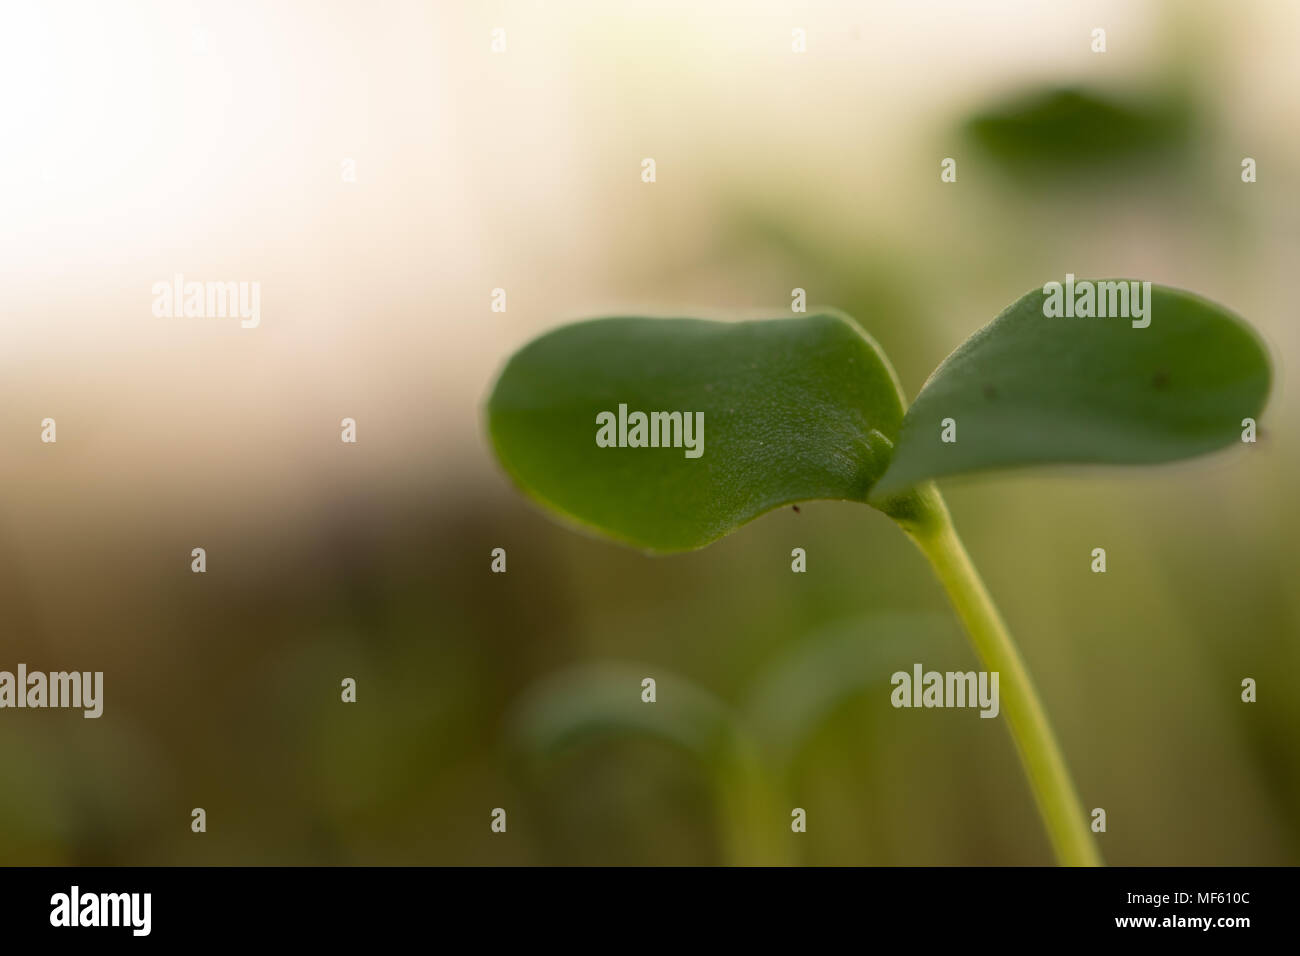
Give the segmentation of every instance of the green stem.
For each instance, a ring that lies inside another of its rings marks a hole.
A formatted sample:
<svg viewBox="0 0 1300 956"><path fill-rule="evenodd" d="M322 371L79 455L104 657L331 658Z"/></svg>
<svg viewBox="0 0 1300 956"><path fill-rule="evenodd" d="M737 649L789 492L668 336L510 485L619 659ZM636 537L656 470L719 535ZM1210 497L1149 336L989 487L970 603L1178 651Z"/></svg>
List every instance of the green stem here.
<svg viewBox="0 0 1300 956"><path fill-rule="evenodd" d="M928 559L960 617L985 668L999 673L1000 703L1059 864L1073 866L1098 866L1102 863L1059 746L1018 649L953 526L949 512L937 489L931 484L890 502L883 509L898 521Z"/></svg>

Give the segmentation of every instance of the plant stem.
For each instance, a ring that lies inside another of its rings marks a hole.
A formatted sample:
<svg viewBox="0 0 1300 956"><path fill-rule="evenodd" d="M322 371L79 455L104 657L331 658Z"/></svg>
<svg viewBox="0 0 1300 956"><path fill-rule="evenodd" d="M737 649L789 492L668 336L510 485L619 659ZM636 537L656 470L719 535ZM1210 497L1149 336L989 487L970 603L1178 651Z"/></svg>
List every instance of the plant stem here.
<svg viewBox="0 0 1300 956"><path fill-rule="evenodd" d="M781 839L781 829L772 824L780 818L770 779L763 766L756 745L746 734L734 733L729 746L713 762L720 815L724 828L723 850L725 863L732 866L782 866L791 864L790 841Z"/></svg>
<svg viewBox="0 0 1300 956"><path fill-rule="evenodd" d="M1100 866L1102 862L1058 744L1028 672L1004 622L954 528L945 502L931 483L889 503L886 509L903 527L929 561L965 627L985 668L999 673L1000 703L1059 864L1073 866Z"/></svg>

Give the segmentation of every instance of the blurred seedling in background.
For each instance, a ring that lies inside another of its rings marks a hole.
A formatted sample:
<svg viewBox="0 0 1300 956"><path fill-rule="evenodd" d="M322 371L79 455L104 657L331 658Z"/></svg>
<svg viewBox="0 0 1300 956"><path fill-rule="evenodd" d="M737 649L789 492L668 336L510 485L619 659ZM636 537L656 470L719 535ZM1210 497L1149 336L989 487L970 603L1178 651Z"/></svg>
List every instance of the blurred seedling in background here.
<svg viewBox="0 0 1300 956"><path fill-rule="evenodd" d="M1122 98L1099 90L1076 87L1043 87L1024 90L973 112L962 125L962 132L1022 189L1029 184L1095 188L1096 181L1144 167L1165 175L1182 166L1197 135L1198 116L1190 91L1177 88Z"/></svg>
<svg viewBox="0 0 1300 956"><path fill-rule="evenodd" d="M534 340L509 359L487 403L487 425L499 462L527 495L576 526L653 554L697 550L768 511L804 500L833 499L867 503L895 521L930 561L986 669L1000 673L1002 710L1057 857L1065 865L1092 865L1101 861L1058 744L1016 646L957 534L934 479L1004 468L1051 464L1159 464L1202 454L1241 442L1243 419L1258 419L1270 390L1270 362L1256 334L1230 311L1186 292L1152 285L1149 328L1134 328L1123 318L1058 318L1045 316L1041 289L1023 296L941 362L909 407L895 373L874 340L841 312L745 323L615 316L563 326ZM619 407L703 412L707 438L703 458L690 459L674 448L602 447L595 441L597 415ZM729 781L747 759L710 751ZM692 720L721 725L712 704L701 704ZM664 719L650 706L638 721Z"/></svg>
<svg viewBox="0 0 1300 956"><path fill-rule="evenodd" d="M566 755L604 742L625 744L633 738L653 739L691 758L708 785L723 860L735 864L789 864L801 860L788 837L790 810L801 802L794 776L795 765L818 731L836 711L854 698L872 695L882 701L890 695L892 672L909 667L918 654L933 660L950 647L955 632L948 617L930 612L880 611L842 621L809 633L765 666L751 683L741 708L732 708L713 693L657 665L622 662L577 666L537 684L515 708L509 721L508 743L528 783L538 781ZM658 697L653 704L644 703L640 691L645 676L655 676Z"/></svg>

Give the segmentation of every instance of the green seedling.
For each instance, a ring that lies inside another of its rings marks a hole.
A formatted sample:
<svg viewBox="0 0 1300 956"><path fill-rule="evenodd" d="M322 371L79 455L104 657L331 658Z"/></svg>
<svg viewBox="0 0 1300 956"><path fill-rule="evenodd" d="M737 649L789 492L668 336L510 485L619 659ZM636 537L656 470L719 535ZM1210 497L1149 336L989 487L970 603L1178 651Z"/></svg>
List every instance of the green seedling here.
<svg viewBox="0 0 1300 956"><path fill-rule="evenodd" d="M792 646L766 664L743 696L747 704L735 711L710 691L659 666L622 664L579 665L552 675L529 690L514 707L506 732L512 755L529 776L543 773L564 754L603 741L656 740L691 758L702 770L717 810L722 859L737 865L786 865L795 857L772 823L790 808L788 786L795 765L822 725L849 700L870 694L882 699L891 693L890 673L918 654L929 660L955 638L950 617L933 613L874 610L803 634ZM651 672L668 692L651 707L633 692Z"/></svg>
<svg viewBox="0 0 1300 956"><path fill-rule="evenodd" d="M620 739L638 737L654 739L689 755L705 774L718 815L722 854L728 862L747 865L783 862L771 822L779 812L768 770L762 762L758 745L740 717L713 694L686 679L656 668L611 663L576 667L556 675L529 691L514 713L509 730L510 745L527 769L533 772L569 748L604 738ZM636 692L645 674L652 671L672 692L653 705L644 704Z"/></svg>
<svg viewBox="0 0 1300 956"><path fill-rule="evenodd" d="M1092 865L1101 862L1055 736L1016 646L957 534L934 478L1042 464L1157 464L1199 455L1242 441L1263 409L1271 380L1267 354L1256 334L1228 310L1183 291L1125 280L1048 284L1027 294L960 346L933 373L909 408L891 366L874 341L841 312L745 323L615 316L564 326L533 340L508 361L487 403L487 425L498 458L513 480L536 501L580 527L647 552L662 554L699 549L769 510L806 500L835 499L866 503L893 519L929 559L986 669L1001 674L1001 707L1056 854L1063 865Z"/></svg>
<svg viewBox="0 0 1300 956"><path fill-rule="evenodd" d="M1176 89L1152 90L1131 100L1115 98L1097 90L1070 88L1035 88L989 105L969 117L963 125L968 138L1020 184L1077 180L1105 174L1122 165L1144 165L1166 171L1187 158L1197 130L1197 113L1189 92Z"/></svg>

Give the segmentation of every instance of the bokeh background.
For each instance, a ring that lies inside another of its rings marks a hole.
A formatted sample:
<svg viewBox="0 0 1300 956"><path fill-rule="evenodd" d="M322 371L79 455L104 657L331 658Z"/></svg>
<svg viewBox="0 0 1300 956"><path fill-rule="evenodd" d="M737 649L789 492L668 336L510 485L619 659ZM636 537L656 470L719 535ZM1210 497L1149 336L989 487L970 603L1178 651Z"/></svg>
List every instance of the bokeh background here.
<svg viewBox="0 0 1300 956"><path fill-rule="evenodd" d="M1052 857L1004 725L965 712L892 710L887 675L916 661L943 670L977 666L935 580L903 534L872 509L828 501L768 515L700 553L658 560L571 532L534 510L498 471L482 436L482 402L509 352L556 323L608 312L744 317L788 314L791 288L856 315L886 349L911 396L946 353L1024 292L1065 274L1141 276L1225 302L1259 329L1274 356L1275 386L1259 444L1167 468L1039 471L943 483L957 523L1028 660L1087 806L1108 811L1101 849L1111 864L1300 864L1300 536L1295 265L1300 248L1300 6L1273 2L553 2L4 2L0 19L0 669L105 671L104 717L61 711L0 711L0 862L11 864L1048 863ZM153 317L151 285L179 271L191 279L260 281L263 323ZM655 708L639 703L641 677L658 679ZM1090 550L1107 548L1109 573L1089 573ZM808 811L808 833L789 833L790 808ZM791 548L808 550L808 574L790 573ZM958 183L939 182L941 158L958 160ZM357 419L357 445L339 442L342 417ZM190 573L191 548L207 548L207 574ZM207 809L208 833L190 832L191 807ZM45 416L58 420L57 445L38 441ZM358 680L358 703L340 703L342 678ZM489 832L494 807L508 810L507 834ZM489 573L495 547L508 550L508 573ZM1246 676L1259 681L1259 703L1238 698ZM640 182L641 158L656 158L657 183ZM1240 181L1245 156L1258 161L1258 183ZM1107 53L1090 51L1093 28L1106 29ZM807 53L791 53L793 29L807 30ZM495 287L507 289L507 312L489 310Z"/></svg>

